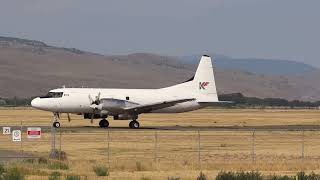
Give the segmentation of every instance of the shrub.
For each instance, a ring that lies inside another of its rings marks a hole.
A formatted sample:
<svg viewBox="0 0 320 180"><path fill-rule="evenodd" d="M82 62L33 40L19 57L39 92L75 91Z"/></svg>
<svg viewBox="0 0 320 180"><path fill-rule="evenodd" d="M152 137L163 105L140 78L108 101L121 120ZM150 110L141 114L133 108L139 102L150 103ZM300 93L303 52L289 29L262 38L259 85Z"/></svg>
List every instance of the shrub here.
<svg viewBox="0 0 320 180"><path fill-rule="evenodd" d="M22 170L16 167L12 167L12 168L7 169L5 173L3 173L3 179L6 180L23 180L25 179L25 175L24 172L20 171Z"/></svg>
<svg viewBox="0 0 320 180"><path fill-rule="evenodd" d="M66 178L66 180L80 180L81 179L80 176L76 175L67 175Z"/></svg>
<svg viewBox="0 0 320 180"><path fill-rule="evenodd" d="M61 173L59 172L52 172L48 179L51 180L60 180Z"/></svg>
<svg viewBox="0 0 320 180"><path fill-rule="evenodd" d="M42 157L41 156L38 160L38 163L41 164L48 164L48 160L46 158Z"/></svg>
<svg viewBox="0 0 320 180"><path fill-rule="evenodd" d="M244 180L262 180L263 178L262 176L259 172L253 171L249 172L242 172L238 175L238 179L241 180L239 179Z"/></svg>
<svg viewBox="0 0 320 180"><path fill-rule="evenodd" d="M294 177L290 177L285 175L285 176L274 175L269 178L267 179L274 180L296 180L296 178Z"/></svg>
<svg viewBox="0 0 320 180"><path fill-rule="evenodd" d="M197 180L207 180L207 176L202 172L200 172L199 177L198 175Z"/></svg>
<svg viewBox="0 0 320 180"><path fill-rule="evenodd" d="M109 176L109 172L108 168L107 168L103 166L97 166L93 167L93 169L96 175L99 176Z"/></svg>
<svg viewBox="0 0 320 180"><path fill-rule="evenodd" d="M5 169L3 164L0 164L0 180L2 175L5 171Z"/></svg>
<svg viewBox="0 0 320 180"><path fill-rule="evenodd" d="M23 162L32 164L36 161L34 159L24 159Z"/></svg>
<svg viewBox="0 0 320 180"><path fill-rule="evenodd" d="M69 168L68 164L62 162L58 162L54 161L52 162L50 162L50 164L48 166L49 169L57 169L68 170Z"/></svg>
<svg viewBox="0 0 320 180"><path fill-rule="evenodd" d="M253 172L245 172L241 171L243 172L235 172L237 173L231 172L221 172L217 175L216 180L262 180L263 178L259 172L251 171Z"/></svg>
<svg viewBox="0 0 320 180"><path fill-rule="evenodd" d="M298 176L298 180L319 180L320 179L320 175L316 174L313 172L309 175L306 175L305 172L300 172L296 175Z"/></svg>
<svg viewBox="0 0 320 180"><path fill-rule="evenodd" d="M320 175L318 174L316 174L313 172L307 177L311 180L320 180Z"/></svg>
<svg viewBox="0 0 320 180"><path fill-rule="evenodd" d="M216 180L236 180L236 174L232 172L221 172L217 175Z"/></svg>

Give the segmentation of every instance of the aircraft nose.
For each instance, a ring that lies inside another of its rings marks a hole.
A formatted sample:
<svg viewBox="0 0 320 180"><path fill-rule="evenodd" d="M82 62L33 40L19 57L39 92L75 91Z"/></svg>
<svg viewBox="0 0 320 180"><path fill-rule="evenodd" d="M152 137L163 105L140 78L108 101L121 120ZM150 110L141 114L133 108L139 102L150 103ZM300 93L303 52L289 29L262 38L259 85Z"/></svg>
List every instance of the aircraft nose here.
<svg viewBox="0 0 320 180"><path fill-rule="evenodd" d="M39 103L40 99L39 97L36 98L31 101L31 106L35 108L39 108L40 102Z"/></svg>

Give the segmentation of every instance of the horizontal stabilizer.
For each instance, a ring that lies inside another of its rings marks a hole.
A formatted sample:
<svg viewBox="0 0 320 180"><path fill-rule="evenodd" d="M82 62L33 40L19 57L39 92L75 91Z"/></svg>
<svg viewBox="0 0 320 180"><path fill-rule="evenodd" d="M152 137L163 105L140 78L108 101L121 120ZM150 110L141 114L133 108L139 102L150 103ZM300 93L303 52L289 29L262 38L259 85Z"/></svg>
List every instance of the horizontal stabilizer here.
<svg viewBox="0 0 320 180"><path fill-rule="evenodd" d="M228 104L232 104L235 102L229 101L219 101L215 102L197 102L200 104L205 104L210 106L213 105L211 106L218 105Z"/></svg>

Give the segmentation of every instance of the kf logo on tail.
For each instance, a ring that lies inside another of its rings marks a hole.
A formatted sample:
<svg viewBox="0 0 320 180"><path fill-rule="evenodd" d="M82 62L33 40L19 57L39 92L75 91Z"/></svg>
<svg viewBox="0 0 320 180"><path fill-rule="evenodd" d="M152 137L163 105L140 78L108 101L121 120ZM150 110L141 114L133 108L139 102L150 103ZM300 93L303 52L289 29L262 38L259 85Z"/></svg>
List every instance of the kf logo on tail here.
<svg viewBox="0 0 320 180"><path fill-rule="evenodd" d="M209 84L209 82L199 82L199 89L202 90L206 90L206 88Z"/></svg>

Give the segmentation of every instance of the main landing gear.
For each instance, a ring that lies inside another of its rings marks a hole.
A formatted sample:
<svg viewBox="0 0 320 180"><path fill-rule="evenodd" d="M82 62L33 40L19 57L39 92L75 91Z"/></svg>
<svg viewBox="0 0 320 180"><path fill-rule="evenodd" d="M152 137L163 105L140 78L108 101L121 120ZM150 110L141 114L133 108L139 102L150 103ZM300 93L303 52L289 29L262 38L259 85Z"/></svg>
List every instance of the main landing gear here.
<svg viewBox="0 0 320 180"><path fill-rule="evenodd" d="M134 115L132 120L129 124L129 127L133 129L138 129L140 126L139 122L137 121L138 117L138 115Z"/></svg>
<svg viewBox="0 0 320 180"><path fill-rule="evenodd" d="M140 126L139 122L135 120L134 120L129 123L129 127L133 129L138 129Z"/></svg>
<svg viewBox="0 0 320 180"><path fill-rule="evenodd" d="M105 128L109 127L109 123L106 119L102 119L99 123L99 125L101 128Z"/></svg>
<svg viewBox="0 0 320 180"><path fill-rule="evenodd" d="M132 120L129 124L129 127L133 129L138 129L140 126L139 122L137 121L138 117L139 116L134 116Z"/></svg>

